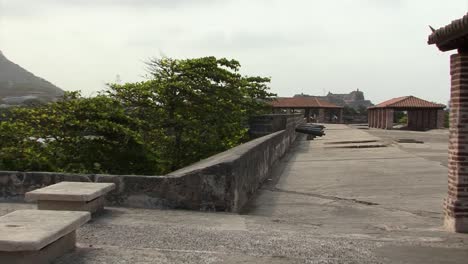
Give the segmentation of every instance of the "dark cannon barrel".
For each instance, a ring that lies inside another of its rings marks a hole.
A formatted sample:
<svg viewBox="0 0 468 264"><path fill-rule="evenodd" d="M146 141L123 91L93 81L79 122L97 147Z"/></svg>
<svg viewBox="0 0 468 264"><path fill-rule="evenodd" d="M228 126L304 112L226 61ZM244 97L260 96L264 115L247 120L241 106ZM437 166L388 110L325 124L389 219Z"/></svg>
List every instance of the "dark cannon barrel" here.
<svg viewBox="0 0 468 264"><path fill-rule="evenodd" d="M307 124L303 124L299 126L302 127L309 127L316 128L325 129L325 126L323 125L309 123Z"/></svg>
<svg viewBox="0 0 468 264"><path fill-rule="evenodd" d="M325 135L325 133L322 128L317 127L305 126L299 126L294 130L297 132L320 137L324 135Z"/></svg>

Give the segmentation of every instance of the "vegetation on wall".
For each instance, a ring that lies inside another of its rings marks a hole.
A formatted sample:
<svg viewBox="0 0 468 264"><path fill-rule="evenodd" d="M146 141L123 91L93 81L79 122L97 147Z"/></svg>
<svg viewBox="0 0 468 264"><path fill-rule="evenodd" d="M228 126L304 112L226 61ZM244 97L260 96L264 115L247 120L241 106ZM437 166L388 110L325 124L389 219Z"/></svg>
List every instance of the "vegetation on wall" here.
<svg viewBox="0 0 468 264"><path fill-rule="evenodd" d="M265 100L273 96L268 90L269 78L243 76L239 74L240 64L236 60L219 59L212 57L180 60L167 58L151 60L148 64L151 79L144 82L121 84L110 84L109 89L92 98L84 98L78 92L66 93L61 101L21 108L11 108L7 113L3 113L0 125L0 170L43 171L53 171L87 173L136 174L164 174L235 146L247 140L247 130L246 123L249 117L266 110Z"/></svg>
<svg viewBox="0 0 468 264"><path fill-rule="evenodd" d="M409 115L405 114L403 115L397 119L397 123L401 125L407 125L408 123L408 116Z"/></svg>
<svg viewBox="0 0 468 264"><path fill-rule="evenodd" d="M408 122L408 113L405 111L395 111L394 114L394 120L395 120L397 124L404 125L406 126Z"/></svg>

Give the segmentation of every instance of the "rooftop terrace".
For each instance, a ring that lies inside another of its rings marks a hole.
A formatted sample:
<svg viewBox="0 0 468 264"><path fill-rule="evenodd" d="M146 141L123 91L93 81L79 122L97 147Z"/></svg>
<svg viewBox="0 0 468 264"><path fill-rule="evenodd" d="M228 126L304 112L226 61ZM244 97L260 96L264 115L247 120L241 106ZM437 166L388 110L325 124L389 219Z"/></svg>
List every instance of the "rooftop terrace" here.
<svg viewBox="0 0 468 264"><path fill-rule="evenodd" d="M136 209L110 206L105 212L78 230L78 250L57 260L57 264L100 263L466 263L468 259L468 235L445 232L442 226L442 202L447 190L447 169L442 162L446 153L448 132L444 130L417 132L366 130L340 125L328 125L327 136L313 141L299 140L275 169L269 180L241 214L195 212L197 211ZM17 209L34 208L33 204L17 203L0 203L0 216ZM395 139L420 139L424 144L395 143Z"/></svg>

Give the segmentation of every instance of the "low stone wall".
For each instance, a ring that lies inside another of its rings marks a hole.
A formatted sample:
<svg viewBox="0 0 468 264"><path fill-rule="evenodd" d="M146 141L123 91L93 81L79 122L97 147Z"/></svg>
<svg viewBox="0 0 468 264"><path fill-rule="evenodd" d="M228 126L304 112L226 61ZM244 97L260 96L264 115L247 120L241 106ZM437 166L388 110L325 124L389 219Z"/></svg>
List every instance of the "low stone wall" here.
<svg viewBox="0 0 468 264"><path fill-rule="evenodd" d="M0 201L23 201L24 194L29 191L63 181L100 182L114 182L117 186L116 190L108 195L108 205L148 208L161 208L184 209L208 211L218 211L239 212L268 176L272 167L286 152L296 138L295 127L304 121L301 115L287 115L285 119L283 130L261 137L226 151L164 176L107 175L94 175L54 173L46 172L22 172L0 171Z"/></svg>
<svg viewBox="0 0 468 264"><path fill-rule="evenodd" d="M272 133L283 130L288 127L293 123L302 122L302 114L267 114L269 115L253 116L249 121L249 133L252 138L256 138L271 134Z"/></svg>

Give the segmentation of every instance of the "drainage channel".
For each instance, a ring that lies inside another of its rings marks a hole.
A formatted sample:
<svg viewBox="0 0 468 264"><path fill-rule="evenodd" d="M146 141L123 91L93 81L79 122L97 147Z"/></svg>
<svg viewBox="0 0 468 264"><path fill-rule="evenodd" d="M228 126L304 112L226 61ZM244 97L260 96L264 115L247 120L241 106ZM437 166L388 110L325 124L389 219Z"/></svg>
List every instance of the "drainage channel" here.
<svg viewBox="0 0 468 264"><path fill-rule="evenodd" d="M376 140L359 140L357 141L343 141L331 142L327 142L323 144L347 144L364 143L370 143L379 142Z"/></svg>
<svg viewBox="0 0 468 264"><path fill-rule="evenodd" d="M377 140L355 140L353 141L347 141L327 142L323 144L327 145L331 145L331 146L326 148L376 148L387 147L387 145L379 143L381 142ZM375 144L370 144L370 143L374 143Z"/></svg>
<svg viewBox="0 0 468 264"><path fill-rule="evenodd" d="M380 148L387 147L387 145L381 144L374 144L372 145L352 145L342 146L328 147L331 148Z"/></svg>
<svg viewBox="0 0 468 264"><path fill-rule="evenodd" d="M399 139L395 140L395 142L400 143L405 143L420 144L424 144L424 142L419 140L412 139L408 139L402 138L403 139Z"/></svg>

